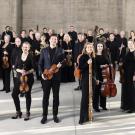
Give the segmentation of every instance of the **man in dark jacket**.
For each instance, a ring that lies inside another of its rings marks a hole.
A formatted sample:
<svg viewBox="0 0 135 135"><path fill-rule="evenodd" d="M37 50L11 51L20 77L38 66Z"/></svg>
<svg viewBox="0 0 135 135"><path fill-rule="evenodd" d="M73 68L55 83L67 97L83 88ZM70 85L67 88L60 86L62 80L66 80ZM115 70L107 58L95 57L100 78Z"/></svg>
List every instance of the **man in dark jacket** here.
<svg viewBox="0 0 135 135"><path fill-rule="evenodd" d="M58 123L59 122L59 118L57 117L58 113L59 99L60 79L60 68L62 64L61 63L64 59L64 51L60 48L57 47L58 40L56 35L51 35L49 42L50 42L50 46L46 48L44 48L41 52L41 53L39 61L39 71L42 77L41 84L42 82L43 94L43 117L41 121L41 124L45 124L47 121L48 109L49 101L49 97L51 88L52 88L53 96L53 116L54 122ZM59 70L58 72L53 74L53 77L50 79L47 78L43 73L46 68L46 70L50 69L53 64L56 64Z"/></svg>

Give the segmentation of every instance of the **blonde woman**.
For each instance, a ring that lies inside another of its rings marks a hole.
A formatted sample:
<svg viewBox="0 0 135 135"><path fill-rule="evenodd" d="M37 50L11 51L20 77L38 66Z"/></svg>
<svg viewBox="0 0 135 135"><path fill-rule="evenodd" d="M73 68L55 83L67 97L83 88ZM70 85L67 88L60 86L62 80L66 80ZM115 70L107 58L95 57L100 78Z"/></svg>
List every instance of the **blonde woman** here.
<svg viewBox="0 0 135 135"><path fill-rule="evenodd" d="M95 75L95 55L93 43L91 43L87 42L84 46L83 51L83 53L79 60L79 69L81 69L82 77L82 95L81 102L80 113L80 117L79 124L82 124L88 121L89 120L88 116L88 112L89 98L89 64L93 63L92 64L92 76L93 76L92 78L96 78ZM94 90L94 85L92 85L92 90ZM93 79L91 83L94 84L94 79Z"/></svg>

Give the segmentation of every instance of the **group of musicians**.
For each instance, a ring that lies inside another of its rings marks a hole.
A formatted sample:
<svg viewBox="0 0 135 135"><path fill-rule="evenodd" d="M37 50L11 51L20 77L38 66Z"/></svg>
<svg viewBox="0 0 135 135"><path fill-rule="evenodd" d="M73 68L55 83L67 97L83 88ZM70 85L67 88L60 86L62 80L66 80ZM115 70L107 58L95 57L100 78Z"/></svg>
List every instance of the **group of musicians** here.
<svg viewBox="0 0 135 135"><path fill-rule="evenodd" d="M65 33L61 30L60 34L55 34L53 30L47 31L47 28L43 28L43 33L35 32L35 34L33 30L29 30L28 37L26 34L26 30L22 30L19 36L14 38L11 31L9 26L6 26L5 30L2 35L2 41L0 47L0 65L1 77L3 81L3 89L0 91L10 92L10 74L12 71L14 85L12 93L12 97L15 105L16 110L16 114L11 118L13 119L22 118L22 113L20 103L19 94L25 95L26 101L26 115L24 119L26 121L30 119L31 97L31 93L34 82L34 73L35 71L37 80L41 81L43 92L43 99L42 104L43 112L41 122L41 124L45 124L47 121L49 99L51 88L53 93L53 118L54 122L59 123L60 121L58 115L59 100L60 82L74 82L75 80L74 72L75 68L79 68L82 77L78 78L79 86L75 90L81 90L82 94L80 109L80 117L79 124L82 124L90 120L89 111L90 105L96 112L100 112L102 107L103 110L107 110L106 105L106 96L102 94L102 90L104 89L103 85L105 85L107 80L104 78L102 69L108 66L112 66L114 70L114 76L117 69L117 65L119 65L121 88L121 109L126 112L129 113L135 112L135 97L134 99L135 91L135 39L133 35L134 31L131 32L131 36L128 41L125 36L125 32L121 31L119 35L115 29L115 33L104 32L105 29L96 27L94 31L88 29L88 34L84 33L78 33L74 30L74 26L70 26L70 29L68 33ZM93 92L90 98L90 91L90 90ZM89 99L92 98L91 104ZM90 72L92 74L91 79L90 76Z"/></svg>

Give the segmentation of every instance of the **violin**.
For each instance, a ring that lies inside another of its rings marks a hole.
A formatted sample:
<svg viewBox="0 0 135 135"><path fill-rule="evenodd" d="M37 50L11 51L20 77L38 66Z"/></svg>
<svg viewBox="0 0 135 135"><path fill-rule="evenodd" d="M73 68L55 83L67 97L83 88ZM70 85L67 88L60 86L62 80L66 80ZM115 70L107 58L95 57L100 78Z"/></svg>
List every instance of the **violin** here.
<svg viewBox="0 0 135 135"><path fill-rule="evenodd" d="M44 77L48 80L51 80L54 74L58 72L59 71L59 67L58 69L57 64L53 64L50 68L51 69L44 69L43 73ZM65 58L61 63L61 65L64 61L65 63Z"/></svg>
<svg viewBox="0 0 135 135"><path fill-rule="evenodd" d="M117 93L117 91L116 84L114 84L115 72L113 66L108 65L104 67L103 66L102 71L103 83L101 87L101 92L104 97L115 97Z"/></svg>
<svg viewBox="0 0 135 135"><path fill-rule="evenodd" d="M21 75L20 78L20 83L21 81L20 86L20 92L23 93L28 92L29 91L29 87L27 82L28 80L28 79L27 75Z"/></svg>
<svg viewBox="0 0 135 135"><path fill-rule="evenodd" d="M5 54L4 55L2 59L2 63L3 61L2 66L4 69L10 68L9 67L9 63L8 54L3 53Z"/></svg>
<svg viewBox="0 0 135 135"><path fill-rule="evenodd" d="M48 79L48 80L52 79L54 73L56 73L60 70L59 69L56 64L53 64L50 69L45 69L43 73L44 77Z"/></svg>
<svg viewBox="0 0 135 135"><path fill-rule="evenodd" d="M79 68L79 60L82 55L83 54L79 54L77 58L77 62L78 66L75 67L74 74L75 78L81 79L81 70Z"/></svg>

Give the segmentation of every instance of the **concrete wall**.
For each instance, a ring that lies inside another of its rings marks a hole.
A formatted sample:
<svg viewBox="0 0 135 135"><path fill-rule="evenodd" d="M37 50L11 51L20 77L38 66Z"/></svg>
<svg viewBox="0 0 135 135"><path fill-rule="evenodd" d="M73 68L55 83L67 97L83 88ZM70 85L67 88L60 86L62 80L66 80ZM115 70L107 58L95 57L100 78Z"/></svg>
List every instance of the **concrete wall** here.
<svg viewBox="0 0 135 135"><path fill-rule="evenodd" d="M23 21L21 19L21 15L22 9L20 8L21 6L21 0L0 0L0 30L2 31L4 30L6 25L8 25L12 26L15 31L16 31L20 30L21 26L20 25L21 23L19 22Z"/></svg>
<svg viewBox="0 0 135 135"><path fill-rule="evenodd" d="M134 11L135 7L135 0L0 0L0 10L1 8L0 17L0 30L3 31L4 27L7 25L11 25L15 31L21 31L19 30L23 28L26 29L32 28L36 29L36 27L38 24L40 31L44 26L56 29L57 31L61 28L67 30L68 26L72 24L73 25L75 25L77 30L80 31L83 29L85 30L89 28L93 28L95 24L100 26L100 27L112 29L116 28L120 30L123 29L127 30L134 29L135 29L135 24L134 26L135 17L134 19L135 13Z"/></svg>
<svg viewBox="0 0 135 135"><path fill-rule="evenodd" d="M36 28L36 25L39 25L41 27L45 26L50 27L52 27L58 30L60 28L66 28L71 24L75 25L77 29L81 30L83 27L84 29L94 27L96 24L102 27L115 28L121 29L122 25L121 26L122 20L122 0L23 0L23 27L25 28L29 28L31 27Z"/></svg>

